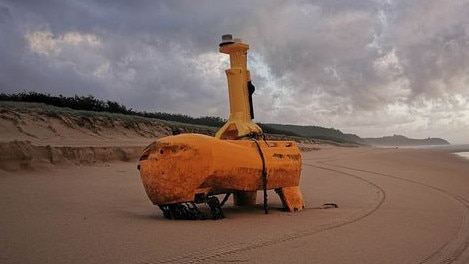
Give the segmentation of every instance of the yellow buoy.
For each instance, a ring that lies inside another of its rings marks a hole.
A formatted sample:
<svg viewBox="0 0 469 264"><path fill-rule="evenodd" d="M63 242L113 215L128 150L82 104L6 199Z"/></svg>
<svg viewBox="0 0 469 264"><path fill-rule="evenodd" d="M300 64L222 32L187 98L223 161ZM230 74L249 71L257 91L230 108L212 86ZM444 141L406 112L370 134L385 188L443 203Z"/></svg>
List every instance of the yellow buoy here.
<svg viewBox="0 0 469 264"><path fill-rule="evenodd" d="M224 217L221 207L226 200L220 203L214 195L234 193L235 205L251 205L255 204L257 190L264 190L264 208L267 214L267 190L274 189L278 193L285 208L290 211L301 211L305 206L299 186L302 160L300 151L294 141L264 141L262 129L253 120L252 94L254 90L247 67L247 55L248 45L227 35L223 35L220 52L230 55L231 68L226 70L230 104L230 116L226 124L212 137L199 134L181 134L162 138L145 148L139 162L139 167L142 181L148 196L153 203L161 208L165 217L173 219L201 219L205 217L197 208L196 203L208 203L214 220Z"/></svg>

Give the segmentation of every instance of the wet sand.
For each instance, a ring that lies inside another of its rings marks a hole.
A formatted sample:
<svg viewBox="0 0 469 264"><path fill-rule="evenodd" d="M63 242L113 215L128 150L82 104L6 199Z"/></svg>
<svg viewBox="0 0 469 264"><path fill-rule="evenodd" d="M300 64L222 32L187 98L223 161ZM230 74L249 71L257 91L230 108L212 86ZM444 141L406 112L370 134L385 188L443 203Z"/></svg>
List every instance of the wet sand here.
<svg viewBox="0 0 469 264"><path fill-rule="evenodd" d="M92 166L60 165L13 172L0 171L0 263L186 263L190 262L213 263L235 262L262 263L469 263L469 162L452 154L447 150L386 149L368 148L336 148L332 147L304 153L301 186L308 209L298 213L287 213L279 210L281 203L274 192L269 192L269 214L265 215L261 207L249 208L236 208L229 200L224 208L227 218L219 221L167 221L147 198L141 183L135 162L98 163ZM338 209L319 209L321 204L331 202L339 205Z"/></svg>

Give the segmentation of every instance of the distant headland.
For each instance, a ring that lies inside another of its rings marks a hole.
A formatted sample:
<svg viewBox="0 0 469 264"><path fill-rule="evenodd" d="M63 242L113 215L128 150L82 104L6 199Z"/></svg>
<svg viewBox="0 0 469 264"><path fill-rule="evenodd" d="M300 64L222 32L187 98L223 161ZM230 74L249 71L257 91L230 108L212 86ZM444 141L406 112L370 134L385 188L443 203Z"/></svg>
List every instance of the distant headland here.
<svg viewBox="0 0 469 264"><path fill-rule="evenodd" d="M368 144L376 146L415 146L436 145L451 145L447 140L439 138L412 139L401 135L394 135L392 136L388 136L377 138L363 138Z"/></svg>

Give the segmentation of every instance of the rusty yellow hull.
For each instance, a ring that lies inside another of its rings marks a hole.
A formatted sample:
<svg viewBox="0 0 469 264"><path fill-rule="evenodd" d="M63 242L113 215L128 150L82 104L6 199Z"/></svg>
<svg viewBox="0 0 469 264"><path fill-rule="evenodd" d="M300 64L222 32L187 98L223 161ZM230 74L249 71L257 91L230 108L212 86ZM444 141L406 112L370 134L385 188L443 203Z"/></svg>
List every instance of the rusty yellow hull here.
<svg viewBox="0 0 469 264"><path fill-rule="evenodd" d="M304 205L299 186L301 167L301 154L295 142L285 141L257 141L265 161L262 160L259 149L254 140L222 140L209 136L197 134L183 134L163 138L149 145L144 151L139 163L141 178L148 197L156 205L170 204L193 201L197 195L208 195L242 191L251 192L263 189L262 171L264 166L267 173L267 189L274 189L278 190L284 204L290 211L303 209Z"/></svg>

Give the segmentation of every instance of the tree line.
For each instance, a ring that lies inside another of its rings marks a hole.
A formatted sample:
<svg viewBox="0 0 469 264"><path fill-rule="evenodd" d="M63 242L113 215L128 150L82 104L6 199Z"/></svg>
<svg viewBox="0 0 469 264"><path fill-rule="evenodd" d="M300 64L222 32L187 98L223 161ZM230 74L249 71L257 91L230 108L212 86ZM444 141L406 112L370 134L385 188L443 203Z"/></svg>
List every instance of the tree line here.
<svg viewBox="0 0 469 264"><path fill-rule="evenodd" d="M186 115L161 112L156 112L136 111L114 101L98 99L91 95L85 96L80 96L76 95L71 97L61 95L55 96L50 94L46 94L35 92L22 92L14 94L0 93L0 101L32 102L37 103L42 103L58 107L67 107L76 110L86 110L91 111L117 113L127 115L133 115L169 121L173 121L183 123L216 127L221 127L226 121L226 119L211 116L193 117ZM280 134L292 136L298 136L295 133L274 128L263 124L259 124L265 133L276 134Z"/></svg>
<svg viewBox="0 0 469 264"><path fill-rule="evenodd" d="M0 101L8 101L27 102L42 103L59 107L66 107L77 110L87 110L101 112L106 112L126 114L132 114L135 112L131 109L127 109L125 106L113 101L106 101L100 100L96 98L91 95L85 96L80 96L76 95L72 97L67 97L62 95L56 96L48 94L44 94L36 92L24 92L15 94L10 94L0 93Z"/></svg>

